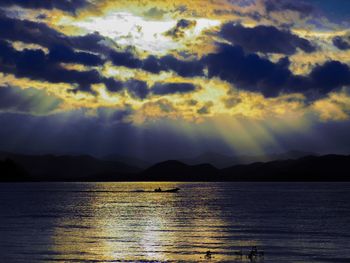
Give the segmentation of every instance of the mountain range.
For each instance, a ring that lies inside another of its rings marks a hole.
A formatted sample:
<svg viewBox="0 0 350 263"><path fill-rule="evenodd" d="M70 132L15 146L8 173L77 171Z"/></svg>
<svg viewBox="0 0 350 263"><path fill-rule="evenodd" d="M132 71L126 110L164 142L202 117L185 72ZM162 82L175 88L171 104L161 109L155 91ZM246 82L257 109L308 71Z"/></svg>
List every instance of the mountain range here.
<svg viewBox="0 0 350 263"><path fill-rule="evenodd" d="M58 156L52 155L25 155L0 152L0 181L350 181L348 174L350 169L350 156L344 155L328 155L320 156L310 155L299 158L288 158L289 154L283 155L286 159L261 162L243 163L253 159L246 159L240 164L234 163L224 168L219 168L210 163L198 163L200 158L186 161L170 160L158 163L146 168L141 168L138 158L134 160L134 166L120 162L120 156L110 156L105 159L100 159L86 155L73 156L69 155ZM220 160L219 155L207 155L203 159L214 156L217 166ZM292 152L295 157L301 152ZM222 166L228 159L221 161ZM195 164L187 164L190 162Z"/></svg>
<svg viewBox="0 0 350 263"><path fill-rule="evenodd" d="M294 151L289 151L284 153L280 153L260 155L246 155L230 156L216 153L212 152L208 152L191 158L179 159L182 162L189 165L196 165L206 163L210 164L218 168L224 168L235 165L242 164L248 164L256 162L268 162L277 160L281 160L296 159L306 156L317 156L318 154L310 152L306 152L293 150Z"/></svg>
<svg viewBox="0 0 350 263"><path fill-rule="evenodd" d="M53 180L57 179L62 180L85 180L88 178L93 178L98 175L112 173L117 174L130 174L140 172L142 169L117 161L101 160L88 155L35 155L13 154L14 153L0 152L0 159L5 160L10 160L16 164L37 180Z"/></svg>

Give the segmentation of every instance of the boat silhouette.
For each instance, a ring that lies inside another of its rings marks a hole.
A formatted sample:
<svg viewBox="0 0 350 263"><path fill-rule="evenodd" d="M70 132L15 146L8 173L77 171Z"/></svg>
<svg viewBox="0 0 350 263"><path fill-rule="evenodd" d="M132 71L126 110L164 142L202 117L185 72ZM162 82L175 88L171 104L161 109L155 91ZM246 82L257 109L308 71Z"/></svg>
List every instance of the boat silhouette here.
<svg viewBox="0 0 350 263"><path fill-rule="evenodd" d="M181 189L179 188L166 189L164 190L160 188L157 188L152 191L153 190L148 190L138 189L131 192L140 193L174 193L179 191Z"/></svg>
<svg viewBox="0 0 350 263"><path fill-rule="evenodd" d="M178 192L180 189L178 188L169 189L163 190L160 188L156 188L158 189L154 189L154 192L170 193Z"/></svg>

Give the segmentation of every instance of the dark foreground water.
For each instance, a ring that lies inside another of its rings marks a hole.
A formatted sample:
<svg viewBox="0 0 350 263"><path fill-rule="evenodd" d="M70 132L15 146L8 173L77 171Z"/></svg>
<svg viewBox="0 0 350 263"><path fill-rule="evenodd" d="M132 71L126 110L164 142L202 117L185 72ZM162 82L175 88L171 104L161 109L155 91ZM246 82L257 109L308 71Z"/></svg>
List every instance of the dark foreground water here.
<svg viewBox="0 0 350 263"><path fill-rule="evenodd" d="M236 256L234 252L241 250L246 254L253 245L265 251L265 259L257 259L257 262L350 262L350 184L337 183L166 183L30 183L26 184L0 184L0 261L8 263L13 262L115 262L119 261L142 262L148 261L165 262L189 262L210 261L203 258L207 249L214 253L210 262L250 262L249 258ZM178 187L182 190L178 193L139 193L131 192L137 189L152 190L159 186L165 188Z"/></svg>

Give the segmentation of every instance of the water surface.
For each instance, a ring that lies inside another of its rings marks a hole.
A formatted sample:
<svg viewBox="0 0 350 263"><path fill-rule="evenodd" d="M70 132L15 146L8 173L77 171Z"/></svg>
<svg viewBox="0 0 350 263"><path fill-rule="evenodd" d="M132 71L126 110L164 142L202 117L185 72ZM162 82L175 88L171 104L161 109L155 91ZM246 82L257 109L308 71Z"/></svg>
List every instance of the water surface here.
<svg viewBox="0 0 350 263"><path fill-rule="evenodd" d="M265 251L264 262L350 262L350 184L337 183L136 183L21 183L17 184L0 184L0 253L2 262L140 262L150 261L163 262L192 262L207 261L203 256L208 249L214 254L210 262L250 262L248 258L236 256L234 252L241 250L246 253L254 246ZM177 193L132 192L137 189L152 190L157 187L166 188L180 187L181 191Z"/></svg>

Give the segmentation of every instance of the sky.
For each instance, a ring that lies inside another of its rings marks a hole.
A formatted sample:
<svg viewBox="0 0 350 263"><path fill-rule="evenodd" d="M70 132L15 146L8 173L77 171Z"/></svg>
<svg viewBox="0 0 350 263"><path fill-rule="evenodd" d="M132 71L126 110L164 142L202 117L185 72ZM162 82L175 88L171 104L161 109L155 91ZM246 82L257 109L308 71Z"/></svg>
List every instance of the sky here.
<svg viewBox="0 0 350 263"><path fill-rule="evenodd" d="M208 152L236 155L256 155L294 150L323 153L350 153L350 41L350 3L346 0L219 0L215 1L203 0L182 1L146 0L111 1L105 0L61 0L39 1L2 0L0 7L0 150L25 153L52 153L59 154L74 153L99 155L118 154L148 159L160 159L186 157Z"/></svg>

